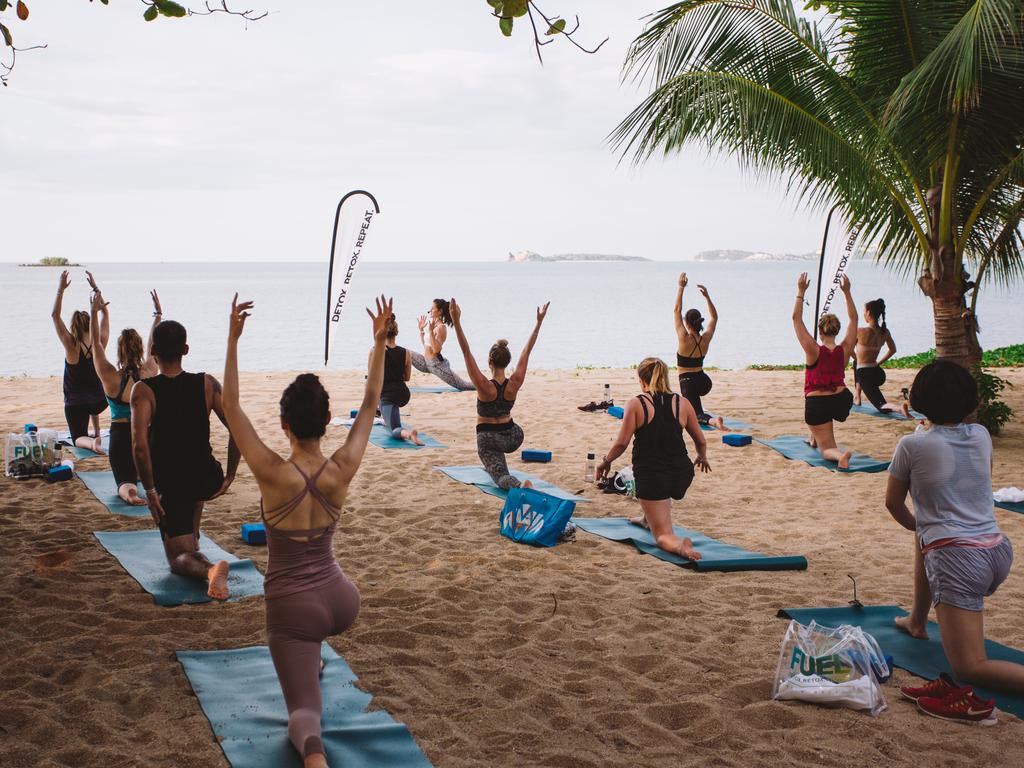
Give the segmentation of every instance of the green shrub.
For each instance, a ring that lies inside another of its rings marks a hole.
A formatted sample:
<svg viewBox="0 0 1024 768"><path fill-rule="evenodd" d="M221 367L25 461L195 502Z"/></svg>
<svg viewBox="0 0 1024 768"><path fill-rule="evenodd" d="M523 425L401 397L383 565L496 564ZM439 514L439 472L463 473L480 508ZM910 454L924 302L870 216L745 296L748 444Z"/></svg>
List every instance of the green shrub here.
<svg viewBox="0 0 1024 768"><path fill-rule="evenodd" d="M1008 386L1012 388L1011 383L984 370L981 366L977 366L971 371L977 383L979 395L978 422L985 426L992 435L998 435L1003 425L1007 423L1013 416L1013 411L1006 403L1001 400L1001 393Z"/></svg>

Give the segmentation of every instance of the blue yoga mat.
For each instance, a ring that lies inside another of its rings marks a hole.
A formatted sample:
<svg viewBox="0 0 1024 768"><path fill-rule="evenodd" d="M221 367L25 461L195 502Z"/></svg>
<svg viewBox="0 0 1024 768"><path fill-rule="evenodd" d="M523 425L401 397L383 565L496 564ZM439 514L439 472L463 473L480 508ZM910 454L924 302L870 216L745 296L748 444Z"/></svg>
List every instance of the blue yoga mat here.
<svg viewBox="0 0 1024 768"><path fill-rule="evenodd" d="M375 424L371 430L369 442L384 449L411 449L415 450L423 448L444 448L448 447L426 433L420 432L418 437L426 444L420 447L410 441L397 439L392 436L387 428L383 425ZM412 428L408 425L403 425L407 429Z"/></svg>
<svg viewBox="0 0 1024 768"><path fill-rule="evenodd" d="M802 461L812 466L823 467L833 471L839 471L837 463L825 460L816 449L807 445L803 438L798 436L784 435L773 439L765 439L755 438L755 441L775 450L788 459ZM865 455L854 453L848 470L842 470L846 472L856 472L875 473L885 471L889 468L890 461L880 461Z"/></svg>
<svg viewBox="0 0 1024 768"><path fill-rule="evenodd" d="M417 386L413 387L408 387L411 393L437 394L448 393L456 393L474 390L460 390L454 387L446 386Z"/></svg>
<svg viewBox="0 0 1024 768"><path fill-rule="evenodd" d="M907 616L907 612L896 606L884 606L869 606L859 609L852 607L783 609L777 614L781 617L794 619L805 625L812 621L831 627L848 624L861 627L876 639L884 653L892 656L895 665L927 680L934 680L943 672L953 675L942 648L938 624L928 622L929 640L918 640L896 628L892 621L897 617ZM976 693L984 699L994 698L1000 709L1024 718L1024 696L998 693L975 686ZM1024 664L1024 653L985 639L985 648L988 658Z"/></svg>
<svg viewBox="0 0 1024 768"><path fill-rule="evenodd" d="M631 542L642 552L677 565L701 571L806 570L807 562L804 556L772 556L755 553L711 538L699 532L673 526L673 531L677 536L691 538L695 548L702 556L700 560L692 561L658 548L649 530L630 523L626 518L585 518L573 517L574 522L585 531L613 541Z"/></svg>
<svg viewBox="0 0 1024 768"><path fill-rule="evenodd" d="M1002 502L995 501L994 505L999 508L1009 511L1015 512L1020 514L1024 514L1024 503Z"/></svg>
<svg viewBox="0 0 1024 768"><path fill-rule="evenodd" d="M853 405L850 412L876 417L910 423L918 419L924 419L924 416L915 411L911 410L912 419L906 419L900 412L881 412L872 405Z"/></svg>
<svg viewBox="0 0 1024 768"><path fill-rule="evenodd" d="M172 574L169 569L159 531L151 530L120 532L93 532L101 545L118 560L124 569L152 596L156 604L166 606L212 602L206 593L207 583ZM211 561L227 560L229 564L229 576L228 583L231 599L263 594L263 576L250 560L242 560L223 550L207 537L200 538L200 551Z"/></svg>
<svg viewBox="0 0 1024 768"><path fill-rule="evenodd" d="M68 444L62 449L73 455L76 459L81 460L89 459L98 457L102 455L91 450L74 445ZM104 451L109 452L109 435L101 435L101 445ZM70 436L63 439L70 441Z"/></svg>
<svg viewBox="0 0 1024 768"><path fill-rule="evenodd" d="M438 470L460 483L475 486L485 493L504 499L508 496L508 491L497 486L483 468L478 465L466 465L447 467L435 466L434 469ZM511 470L512 475L522 481L530 480L536 490L558 498L582 502L590 500L570 493L533 475L516 470Z"/></svg>
<svg viewBox="0 0 1024 768"><path fill-rule="evenodd" d="M738 420L727 418L723 418L724 424L728 431L745 432L753 431L755 427L748 423ZM707 424L702 424L701 427L703 431L717 431L715 427Z"/></svg>
<svg viewBox="0 0 1024 768"><path fill-rule="evenodd" d="M288 718L280 686L267 646L222 651L176 651L177 656L228 761L235 768L301 768L302 761L287 736ZM329 765L350 768L428 768L431 764L412 738L406 726L396 721L385 710L367 711L373 697L355 687L356 676L347 664L326 644L322 644L321 657L325 664L320 682L323 700L322 737Z"/></svg>
<svg viewBox="0 0 1024 768"><path fill-rule="evenodd" d="M147 506L136 506L128 504L119 497L113 474L109 471L96 471L92 472L78 472L77 476L93 494L111 513L135 517L150 517L150 512ZM138 486L140 496L145 497L142 487Z"/></svg>

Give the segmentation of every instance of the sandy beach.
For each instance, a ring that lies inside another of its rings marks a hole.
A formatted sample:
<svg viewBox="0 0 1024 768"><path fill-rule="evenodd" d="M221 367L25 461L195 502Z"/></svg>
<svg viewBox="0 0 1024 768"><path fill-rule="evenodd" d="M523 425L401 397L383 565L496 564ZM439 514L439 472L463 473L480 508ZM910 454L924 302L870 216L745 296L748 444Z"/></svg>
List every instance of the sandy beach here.
<svg viewBox="0 0 1024 768"><path fill-rule="evenodd" d="M447 450L385 451L370 445L352 487L336 541L337 559L362 592L362 612L351 631L330 640L382 708L404 723L436 767L476 766L677 766L1024 765L1024 724L1004 713L995 728L972 728L924 717L895 688L912 677L899 668L885 690L889 708L880 716L768 700L785 622L775 616L779 608L847 604L853 574L863 603L910 605L912 537L892 520L882 505L886 473L842 475L788 461L760 445L731 449L710 432L711 475L700 476L674 511L674 521L730 543L772 554L806 554L808 571L697 574L580 531L577 541L544 551L515 544L497 534L500 501L443 477L433 465L476 464L473 394L413 395L409 421L450 446ZM227 766L225 759L173 651L235 648L264 643L264 602L258 598L218 605L159 608L97 543L91 531L148 528L148 520L111 516L78 480L54 485L0 479L0 763L4 766ZM620 516L636 512L635 501L600 494L583 480L585 452L606 450L620 423L604 414L583 414L574 407L597 397L606 381L620 402L638 391L630 370L562 371L531 373L514 413L526 434L525 447L552 449L555 461L526 469L596 501L576 508L581 516ZM800 372L715 372L708 409L753 423L761 435L803 434ZM258 520L258 488L244 464L229 494L207 505L203 528L216 542L265 570L267 549L240 542L239 524ZM0 427L6 434L27 422L64 428L60 380L56 378L0 381ZM1019 415L995 441L994 486L1024 485L1024 370L999 372L1015 385L1004 396ZM1024 559L1019 559L1007 581L986 606L986 637L1024 649ZM277 419L277 398L293 373L242 374L242 403L265 439L279 451L287 447ZM912 425L854 414L836 430L842 444L884 460ZM334 414L346 414L361 401L362 373L326 373ZM1024 517L997 509L1000 528L1024 554ZM892 371L887 392L909 385L913 371ZM215 450L223 458L227 431L213 427ZM77 469L108 469L104 457L77 463ZM326 445L343 441L347 430L332 426ZM440 383L417 373L413 385Z"/></svg>

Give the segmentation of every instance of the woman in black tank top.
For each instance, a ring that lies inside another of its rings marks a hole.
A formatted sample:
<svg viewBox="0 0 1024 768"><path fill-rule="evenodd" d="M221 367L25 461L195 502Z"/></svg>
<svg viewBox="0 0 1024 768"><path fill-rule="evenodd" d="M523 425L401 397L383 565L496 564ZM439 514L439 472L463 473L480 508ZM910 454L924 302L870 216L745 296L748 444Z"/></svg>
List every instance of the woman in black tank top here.
<svg viewBox="0 0 1024 768"><path fill-rule="evenodd" d="M522 482L510 472L505 456L519 449L524 439L523 429L512 420L511 413L517 396L525 381L529 358L538 336L550 302L537 308L536 325L521 354L511 376L506 376L506 369L512 360L506 339L499 340L491 347L488 358L491 376L487 377L478 367L461 324L461 308L453 297L449 303L449 310L466 363L469 376L477 392L477 448L484 468L498 487L505 489L516 487L531 487L530 481Z"/></svg>
<svg viewBox="0 0 1024 768"><path fill-rule="evenodd" d="M395 439L408 440L417 445L423 445L417 429L407 429L402 426L400 409L409 403L411 396L410 391L406 383L411 377L411 352L405 348L397 345L398 323L393 313L387 320L384 356L384 376L379 408L386 428ZM373 354L372 349L369 356L371 361Z"/></svg>
<svg viewBox="0 0 1024 768"><path fill-rule="evenodd" d="M642 394L627 403L620 432L614 444L597 469L599 479L607 476L615 459L633 442L632 467L642 514L629 522L649 528L659 548L691 560L701 559L689 538L675 535L671 518L671 499L682 499L694 477L694 465L704 472L711 471L706 454L706 442L695 412L687 400L671 392L668 381L668 366L659 358L647 358L637 367ZM691 462L686 450L683 434L684 427L693 440L697 455L695 462Z"/></svg>

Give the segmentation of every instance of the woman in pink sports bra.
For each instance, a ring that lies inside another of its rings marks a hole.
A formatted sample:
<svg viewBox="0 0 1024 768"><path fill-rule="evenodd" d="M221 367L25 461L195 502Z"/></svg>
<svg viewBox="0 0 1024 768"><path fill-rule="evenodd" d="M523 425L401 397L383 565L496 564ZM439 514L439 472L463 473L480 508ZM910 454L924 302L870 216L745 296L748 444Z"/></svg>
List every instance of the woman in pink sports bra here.
<svg viewBox="0 0 1024 768"><path fill-rule="evenodd" d="M823 313L818 321L819 343L808 331L803 320L804 297L810 282L807 273L802 273L798 279L798 288L792 318L797 337L805 354L805 421L811 434L808 444L817 448L825 460L837 462L840 469L848 469L852 453L838 447L834 432L833 421L845 422L853 405L853 394L845 385L845 370L847 362L853 354L857 339L858 320L857 311L851 293L851 284L848 276L843 276L840 286L845 299L848 315L848 328L841 342L836 341L841 325L838 317L830 313Z"/></svg>
<svg viewBox="0 0 1024 768"><path fill-rule="evenodd" d="M355 620L361 603L358 590L338 565L333 551L333 539L350 482L361 464L382 390L387 321L392 314L392 302L381 296L374 312L367 310L373 322L374 343L362 405L342 447L326 458L320 444L331 417L328 394L315 374L300 374L284 392L280 402L281 426L291 445L287 460L266 446L239 404L237 345L253 303L237 301L237 293L232 305L222 398L225 416L238 446L261 490L261 513L266 526L269 554L265 588L268 643L289 715L288 736L308 767L328 766L321 738L321 699L319 683L322 641L346 630Z"/></svg>

